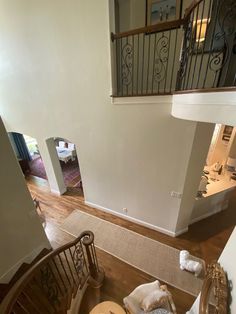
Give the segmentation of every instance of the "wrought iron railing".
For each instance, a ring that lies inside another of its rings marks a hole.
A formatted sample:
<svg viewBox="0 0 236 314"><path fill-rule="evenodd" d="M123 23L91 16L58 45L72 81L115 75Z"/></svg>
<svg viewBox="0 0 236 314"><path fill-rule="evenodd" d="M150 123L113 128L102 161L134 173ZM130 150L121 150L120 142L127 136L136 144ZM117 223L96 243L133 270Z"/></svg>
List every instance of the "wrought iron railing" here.
<svg viewBox="0 0 236 314"><path fill-rule="evenodd" d="M81 298L85 291L86 286L90 284L94 287L99 287L102 283L104 276L103 272L99 269L94 244L94 237L93 233L89 231L85 231L74 241L59 248L47 255L36 264L18 280L3 300L0 306L0 313L8 314L13 313L66 313L71 306L73 298Z"/></svg>
<svg viewBox="0 0 236 314"><path fill-rule="evenodd" d="M163 23L117 34L112 34L112 39L114 46L113 54L114 58L114 78L115 82L113 90L113 96L133 96L170 94L177 90L178 91L198 89L203 89L236 86L236 1L230 0L195 0L186 11L183 19L175 21Z"/></svg>
<svg viewBox="0 0 236 314"><path fill-rule="evenodd" d="M203 89L236 86L236 1L230 0L202 0L200 1L195 1L191 7L186 12L184 20L184 36L180 68L178 76L176 89L180 91L184 90Z"/></svg>
<svg viewBox="0 0 236 314"><path fill-rule="evenodd" d="M142 95L165 94L169 94L173 92L175 88L177 72L179 68L179 60L181 45L180 27L182 23L182 19L174 22L167 22L162 24L138 29L128 32L117 34L112 34L112 38L114 45L115 65L116 89L113 93L117 96L135 96Z"/></svg>

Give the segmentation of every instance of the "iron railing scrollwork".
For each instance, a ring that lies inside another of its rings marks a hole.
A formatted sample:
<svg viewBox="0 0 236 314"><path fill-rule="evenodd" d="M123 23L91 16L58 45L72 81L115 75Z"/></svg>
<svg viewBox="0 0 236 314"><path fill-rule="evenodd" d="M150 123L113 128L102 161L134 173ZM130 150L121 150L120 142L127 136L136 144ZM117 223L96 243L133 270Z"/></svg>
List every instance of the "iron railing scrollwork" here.
<svg viewBox="0 0 236 314"><path fill-rule="evenodd" d="M195 0L185 12L184 18L177 21L158 24L118 34L112 34L112 39L114 46L116 82L114 90L113 96L129 96L150 95L171 94L175 91L229 87L236 85L236 4L235 0Z"/></svg>
<svg viewBox="0 0 236 314"><path fill-rule="evenodd" d="M162 24L159 30L156 26L139 29L126 33L116 34L112 34L111 38L114 43L114 47L116 80L116 96L131 96L161 94L169 94L174 91L176 82L176 75L178 67L178 62L176 62L180 53L180 49L181 43L179 35L182 20L173 23L167 22ZM154 28L156 32L152 32Z"/></svg>
<svg viewBox="0 0 236 314"><path fill-rule="evenodd" d="M122 67L121 65L122 71L122 75L121 82L122 80L122 85L127 86L131 83L133 73L132 72L132 68L133 64L132 64L133 46L129 43L127 42L122 48Z"/></svg>
<svg viewBox="0 0 236 314"><path fill-rule="evenodd" d="M169 40L165 33L163 33L161 38L160 38L155 42L154 59L154 73L153 78L154 84L157 84L164 80L166 76L166 69L168 60L169 44Z"/></svg>
<svg viewBox="0 0 236 314"><path fill-rule="evenodd" d="M83 294L87 284L96 287L101 286L104 278L104 272L99 268L94 245L94 237L93 233L89 231L85 231L74 241L61 247L50 253L38 262L18 280L3 300L0 306L0 313L8 314L17 312L19 308L24 309L24 313L66 313L70 307L72 299L79 294Z"/></svg>
<svg viewBox="0 0 236 314"><path fill-rule="evenodd" d="M45 293L46 297L50 302L55 309L59 305L60 307L59 291L60 287L55 279L55 275L54 275L52 270L49 265L50 264L45 264L40 270L40 278L42 291Z"/></svg>
<svg viewBox="0 0 236 314"><path fill-rule="evenodd" d="M235 85L236 60L236 56L233 52L233 47L235 43L236 25L236 5L235 1L229 0L211 0L207 1L203 0L199 2L190 10L185 18L184 31L183 47L181 55L181 61L177 81L176 90L180 91L182 90L205 89L224 87L230 87Z"/></svg>

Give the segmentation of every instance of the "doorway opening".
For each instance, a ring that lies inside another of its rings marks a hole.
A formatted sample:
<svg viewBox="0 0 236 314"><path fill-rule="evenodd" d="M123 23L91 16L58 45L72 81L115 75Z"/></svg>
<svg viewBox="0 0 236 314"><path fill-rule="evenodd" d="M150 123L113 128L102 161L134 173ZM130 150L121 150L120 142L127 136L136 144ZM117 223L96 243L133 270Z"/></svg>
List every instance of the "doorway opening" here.
<svg viewBox="0 0 236 314"><path fill-rule="evenodd" d="M201 177L194 205L191 218L191 223L196 222L234 206L232 202L236 194L236 127L225 125L216 124L206 161ZM236 224L235 216L232 216L232 223Z"/></svg>
<svg viewBox="0 0 236 314"><path fill-rule="evenodd" d="M44 165L38 148L38 144L36 139L27 135L15 132L9 132L8 135L14 151L22 170L23 173L26 177L26 175L30 175L47 180L47 177Z"/></svg>
<svg viewBox="0 0 236 314"><path fill-rule="evenodd" d="M83 186L80 169L78 156L77 151L75 144L68 140L64 138L56 137L55 139L54 137L55 146L60 164L65 185L67 189L67 191L71 191L76 192L83 196Z"/></svg>

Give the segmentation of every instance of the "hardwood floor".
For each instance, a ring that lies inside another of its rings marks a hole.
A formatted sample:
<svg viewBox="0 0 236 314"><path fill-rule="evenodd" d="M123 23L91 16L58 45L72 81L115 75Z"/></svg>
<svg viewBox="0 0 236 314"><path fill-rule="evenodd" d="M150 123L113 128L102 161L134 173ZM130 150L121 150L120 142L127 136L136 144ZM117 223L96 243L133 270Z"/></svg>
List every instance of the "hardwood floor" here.
<svg viewBox="0 0 236 314"><path fill-rule="evenodd" d="M72 236L60 230L59 226L68 215L76 208L129 229L178 249L188 249L190 253L203 259L208 263L213 260L217 260L223 249L236 223L236 194L231 198L228 210L212 216L189 227L189 231L183 235L176 238L171 237L158 232L95 209L84 204L84 199L81 193L76 189L71 188L65 195L59 196L51 193L46 180L30 176L27 179L27 184L32 196L37 198L40 202L47 221L46 230L47 235L51 243L54 248L72 240ZM84 300L82 307L82 314L88 313L89 309L97 302L103 300L114 300L122 305L122 298L128 294L138 285L155 279L144 273L108 254L98 249L97 251L99 262L104 268L106 275L105 283L100 292L100 294L96 291L90 292L90 298L87 296ZM179 314L184 313L190 308L195 298L173 287L169 287L174 299ZM91 298L91 293L93 293L93 298Z"/></svg>

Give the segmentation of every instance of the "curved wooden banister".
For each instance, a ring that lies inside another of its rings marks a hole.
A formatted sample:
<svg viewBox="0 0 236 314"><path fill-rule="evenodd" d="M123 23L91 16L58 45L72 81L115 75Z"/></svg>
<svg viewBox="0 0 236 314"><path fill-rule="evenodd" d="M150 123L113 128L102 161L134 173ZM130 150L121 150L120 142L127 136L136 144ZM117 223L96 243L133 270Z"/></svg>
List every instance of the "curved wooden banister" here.
<svg viewBox="0 0 236 314"><path fill-rule="evenodd" d="M82 270L84 278L92 281L97 287L101 285L104 277L103 273L99 268L97 262L96 253L94 247L94 234L90 231L83 231L75 240L56 249L44 257L39 261L20 278L10 290L0 305L0 312L5 314L12 313L12 310L16 303L20 295L31 281L33 281L35 276L41 273L45 266L47 271L51 271L51 276L55 281L53 284L57 286L61 291L62 282L64 286L67 279L70 283L69 276L73 283L74 287L68 287L68 291L71 291L71 294L76 295L75 287L79 287L82 286L82 278L74 279L77 272L77 267L76 263L79 261L80 265L81 266L87 269L87 276L83 268ZM60 274L58 270L60 268L64 270L66 274ZM81 260L78 260L77 250L79 250ZM50 263L54 263L55 268L51 269ZM58 271L57 278L55 277L56 270ZM64 258L64 262L62 262L62 258ZM49 314L50 310L48 310Z"/></svg>

